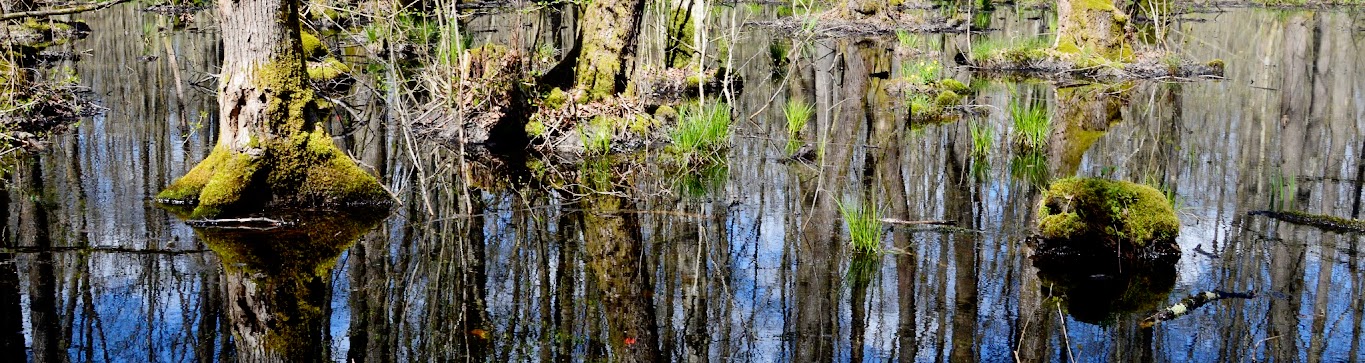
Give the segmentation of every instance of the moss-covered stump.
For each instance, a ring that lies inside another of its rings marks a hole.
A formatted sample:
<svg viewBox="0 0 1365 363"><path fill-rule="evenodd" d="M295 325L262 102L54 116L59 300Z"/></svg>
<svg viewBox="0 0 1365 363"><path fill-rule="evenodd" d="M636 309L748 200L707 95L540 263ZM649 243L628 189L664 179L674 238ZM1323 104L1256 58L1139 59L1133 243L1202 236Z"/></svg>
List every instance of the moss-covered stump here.
<svg viewBox="0 0 1365 363"><path fill-rule="evenodd" d="M1053 50L1061 54L1073 56L1098 57L1112 61L1129 62L1134 61L1133 37L1131 32L1127 30L1128 16L1114 4L1114 0L1060 0L1058 4L1058 36Z"/></svg>
<svg viewBox="0 0 1365 363"><path fill-rule="evenodd" d="M277 140L242 150L236 150L220 143L204 160L157 195L156 200L164 204L196 206L189 218L210 218L236 215L258 211L267 207L296 206L302 207L367 206L382 207L391 204L391 198L375 178L361 168L338 148L323 131L314 131L283 140Z"/></svg>
<svg viewBox="0 0 1365 363"><path fill-rule="evenodd" d="M1079 78L1109 80L1124 79L1143 79L1169 77L1222 77L1224 63L1220 60L1197 62L1181 58L1177 53L1154 47L1142 47L1134 41L1138 30L1129 23L1129 15L1112 0L1063 0L1058 2L1058 30L1055 39L1032 38L1009 42L987 39L972 45L969 56L958 56L958 62L984 71L1031 74L1054 78Z"/></svg>
<svg viewBox="0 0 1365 363"><path fill-rule="evenodd" d="M1038 232L1042 240L1039 253L1048 253L1055 249L1065 250L1077 255L1092 256L1117 256L1124 260L1137 260L1179 258L1180 251L1175 239L1179 233L1180 224L1170 203L1161 192L1151 187L1129 182L1095 178L1066 178L1053 182L1043 196L1038 209Z"/></svg>
<svg viewBox="0 0 1365 363"><path fill-rule="evenodd" d="M223 70L218 93L219 110L217 144L204 160L156 196L160 203L196 205L191 218L217 218L257 212L269 207L349 207L358 205L384 207L392 204L389 195L373 176L363 170L334 144L322 125L327 116L321 109L323 102L309 85L305 60L319 51L312 40L303 35L293 3L274 0L244 0L220 4L220 25L223 37Z"/></svg>

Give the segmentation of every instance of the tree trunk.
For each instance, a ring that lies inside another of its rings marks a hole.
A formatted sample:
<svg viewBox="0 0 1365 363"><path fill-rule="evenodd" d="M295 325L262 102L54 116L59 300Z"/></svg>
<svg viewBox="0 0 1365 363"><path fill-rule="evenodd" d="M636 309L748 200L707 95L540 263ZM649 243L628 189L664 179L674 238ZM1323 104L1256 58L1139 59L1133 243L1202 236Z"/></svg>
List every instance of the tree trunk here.
<svg viewBox="0 0 1365 363"><path fill-rule="evenodd" d="M389 202L386 194L376 180L336 147L321 125L319 102L307 82L296 0L221 0L219 7L224 46L224 60L219 92L219 132L217 146L204 160L158 195L158 201L173 204L198 204L192 216L203 217L236 214L275 205L337 206L342 205L385 205Z"/></svg>
<svg viewBox="0 0 1365 363"><path fill-rule="evenodd" d="M1126 27L1129 17L1114 4L1115 0L1058 0L1058 17L1059 21L1058 34L1054 48L1057 52L1084 58L1101 58L1112 61L1129 62L1133 61L1132 33Z"/></svg>
<svg viewBox="0 0 1365 363"><path fill-rule="evenodd" d="M588 101L602 100L625 90L630 75L645 2L641 0L597 0L589 3L584 10L581 19L581 52L578 56L575 71L575 87L584 91Z"/></svg>

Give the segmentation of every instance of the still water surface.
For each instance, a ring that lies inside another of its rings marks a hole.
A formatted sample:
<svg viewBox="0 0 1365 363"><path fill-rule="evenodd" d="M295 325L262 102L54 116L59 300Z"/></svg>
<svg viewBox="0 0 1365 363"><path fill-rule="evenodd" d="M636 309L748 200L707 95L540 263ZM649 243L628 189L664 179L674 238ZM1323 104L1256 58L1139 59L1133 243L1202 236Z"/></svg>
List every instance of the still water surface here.
<svg viewBox="0 0 1365 363"><path fill-rule="evenodd" d="M2 195L5 235L0 257L0 354L35 361L249 361L253 354L281 354L290 361L957 361L1365 361L1365 273L1361 236L1284 223L1246 213L1275 206L1360 219L1365 146L1365 18L1350 12L1291 12L1245 9L1188 16L1171 36L1191 59L1221 58L1228 64L1226 81L1141 82L1109 87L1058 87L1050 83L989 81L973 102L997 111L958 122L927 125L907 122L904 108L874 73L888 70L894 78L911 58L892 52L896 39L812 39L788 78L767 59L770 44L792 44L760 28L746 28L733 48L747 88L735 98L736 130L724 163L687 174L643 155L571 165L533 160L532 183L508 175L508 168L473 159L464 174L453 150L408 139L379 95L352 95L370 121L337 139L405 202L383 221L309 220L302 229L270 233L195 231L148 200L210 151L216 112L212 92L217 38L209 20L178 27L162 17L122 5L85 17L94 33L69 47L89 55L69 65L108 110L15 165ZM1117 273L1041 272L1029 262L1028 237L1041 181L1071 175L1108 177L1171 186L1178 200L1183 256L1174 268ZM1010 98L1042 100L1054 116L1050 147L1042 154L1019 155L1002 145L985 158L971 158L970 122L988 125L1003 145L1012 125L1006 110ZM889 219L957 221L952 227L890 225L882 244L890 252L875 258L853 256L837 203L872 203ZM823 166L783 161L788 137L780 107L789 97L813 102L819 110L808 131L828 140ZM1256 298L1221 300L1145 331L1138 321L1188 295L1207 290L1254 292ZM932 36L924 47L945 64L968 43L966 35ZM1002 11L993 25L1009 34L1037 34L1047 25ZM474 20L470 27L496 29L526 18L503 14ZM607 175L568 187L553 175ZM173 52L185 86L177 92L170 61ZM965 82L974 78L966 71L945 66L945 73ZM247 316L271 316L277 324L251 325ZM770 17L773 12L736 8L747 16Z"/></svg>

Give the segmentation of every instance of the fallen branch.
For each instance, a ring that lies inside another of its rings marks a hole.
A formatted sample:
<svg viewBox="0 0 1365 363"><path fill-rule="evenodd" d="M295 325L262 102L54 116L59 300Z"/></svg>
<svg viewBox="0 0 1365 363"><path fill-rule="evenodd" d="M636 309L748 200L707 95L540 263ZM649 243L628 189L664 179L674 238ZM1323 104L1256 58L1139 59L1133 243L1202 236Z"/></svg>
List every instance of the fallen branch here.
<svg viewBox="0 0 1365 363"><path fill-rule="evenodd" d="M43 17L72 14L102 9L106 8L129 1L130 0L112 0L108 1L65 8L40 10L0 14L0 20L9 20L36 17Z"/></svg>
<svg viewBox="0 0 1365 363"><path fill-rule="evenodd" d="M190 220L185 222L193 227L209 227L227 229L267 230L294 225L293 222L261 217L253 217L249 218L208 219Z"/></svg>
<svg viewBox="0 0 1365 363"><path fill-rule="evenodd" d="M1227 292L1216 290L1193 294L1181 300L1180 302L1156 313L1146 318L1139 323L1140 327L1146 329L1153 327L1155 324L1174 319L1187 314L1192 311L1210 302L1223 299L1234 298L1250 299L1255 297L1255 294L1251 292L1243 293Z"/></svg>
<svg viewBox="0 0 1365 363"><path fill-rule="evenodd" d="M1365 220L1345 218L1322 214L1315 214L1294 210L1282 211L1261 210L1257 211L1249 211L1247 215L1261 215L1294 224L1310 226L1325 230L1339 232L1348 232L1365 233Z"/></svg>
<svg viewBox="0 0 1365 363"><path fill-rule="evenodd" d="M883 218L879 220L885 223L901 225L956 225L956 222L952 220L921 220L913 221L890 218Z"/></svg>

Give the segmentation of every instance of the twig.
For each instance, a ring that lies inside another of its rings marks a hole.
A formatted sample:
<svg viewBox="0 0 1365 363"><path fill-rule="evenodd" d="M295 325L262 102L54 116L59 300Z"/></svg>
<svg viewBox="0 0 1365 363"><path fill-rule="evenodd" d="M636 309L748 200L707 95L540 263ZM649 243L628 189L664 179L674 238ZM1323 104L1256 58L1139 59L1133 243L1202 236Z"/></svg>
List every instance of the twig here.
<svg viewBox="0 0 1365 363"><path fill-rule="evenodd" d="M891 218L883 218L879 220L885 223L903 225L956 225L956 221L950 220L918 220L914 221Z"/></svg>
<svg viewBox="0 0 1365 363"><path fill-rule="evenodd" d="M1074 357L1069 339L1069 334L1067 328L1067 324L1065 316L1063 314L1059 303L1057 306L1057 312L1061 321L1061 327L1063 335L1064 340L1067 350L1068 361L1073 362L1075 361L1075 357Z"/></svg>
<svg viewBox="0 0 1365 363"><path fill-rule="evenodd" d="M43 17L59 15L65 15L103 9L109 7L129 1L130 0L111 0L109 1L82 5L66 8L42 10L20 12L0 14L0 20L8 20L33 17Z"/></svg>
<svg viewBox="0 0 1365 363"><path fill-rule="evenodd" d="M247 218L208 219L190 220L185 223L195 227L209 227L233 229L268 230L284 226L293 226L294 222L285 221L262 217L251 217Z"/></svg>

